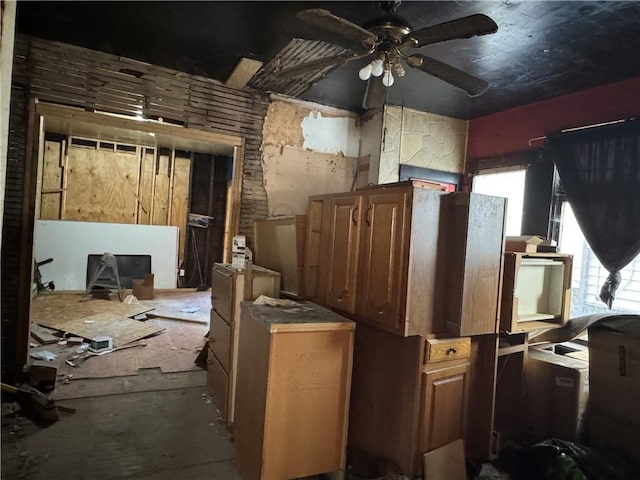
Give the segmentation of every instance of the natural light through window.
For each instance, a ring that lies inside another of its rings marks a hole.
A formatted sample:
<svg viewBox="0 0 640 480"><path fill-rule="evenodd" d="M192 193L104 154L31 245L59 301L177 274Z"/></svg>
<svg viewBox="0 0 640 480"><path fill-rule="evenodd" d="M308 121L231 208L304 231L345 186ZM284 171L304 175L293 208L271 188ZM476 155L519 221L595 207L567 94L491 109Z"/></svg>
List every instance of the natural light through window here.
<svg viewBox="0 0 640 480"><path fill-rule="evenodd" d="M568 202L564 202L562 208L561 226L559 246L561 253L573 254L572 294L571 317L600 313L640 313L640 254L631 263L621 270L622 281L616 293L616 296L610 311L598 298L601 286L606 279L609 273L600 263L586 241L570 206Z"/></svg>
<svg viewBox="0 0 640 480"><path fill-rule="evenodd" d="M520 170L496 173L481 174L474 176L472 191L477 193L502 197L507 198L507 208L506 231L506 236L517 236L521 234L521 229L525 180L526 170L522 169Z"/></svg>

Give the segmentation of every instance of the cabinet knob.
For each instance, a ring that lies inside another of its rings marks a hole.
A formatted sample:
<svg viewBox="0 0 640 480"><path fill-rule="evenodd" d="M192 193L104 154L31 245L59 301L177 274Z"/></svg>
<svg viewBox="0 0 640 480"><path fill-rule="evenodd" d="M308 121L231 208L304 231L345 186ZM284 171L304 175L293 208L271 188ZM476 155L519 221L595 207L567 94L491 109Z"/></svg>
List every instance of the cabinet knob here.
<svg viewBox="0 0 640 480"><path fill-rule="evenodd" d="M450 347L448 350L447 348L446 355L454 354L457 353L457 349L453 347Z"/></svg>

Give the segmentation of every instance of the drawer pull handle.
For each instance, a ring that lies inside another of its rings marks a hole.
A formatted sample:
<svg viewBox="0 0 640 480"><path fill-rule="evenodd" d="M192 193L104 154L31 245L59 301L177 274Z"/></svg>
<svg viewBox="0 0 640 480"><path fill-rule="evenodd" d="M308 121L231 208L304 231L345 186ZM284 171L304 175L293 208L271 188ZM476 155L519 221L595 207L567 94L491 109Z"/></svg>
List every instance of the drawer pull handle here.
<svg viewBox="0 0 640 480"><path fill-rule="evenodd" d="M447 348L446 355L455 354L457 353L457 349L454 347L452 347L448 349Z"/></svg>

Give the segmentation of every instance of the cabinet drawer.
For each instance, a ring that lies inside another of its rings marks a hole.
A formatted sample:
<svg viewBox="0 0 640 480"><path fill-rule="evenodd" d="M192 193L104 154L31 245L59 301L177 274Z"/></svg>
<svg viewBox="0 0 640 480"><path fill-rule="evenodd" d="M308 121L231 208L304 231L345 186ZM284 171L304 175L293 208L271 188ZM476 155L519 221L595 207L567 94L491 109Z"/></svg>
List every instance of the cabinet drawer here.
<svg viewBox="0 0 640 480"><path fill-rule="evenodd" d="M212 350L209 349L207 361L207 385L210 392L221 414L224 419L228 418L228 413L227 409L228 401L228 376L216 358Z"/></svg>
<svg viewBox="0 0 640 480"><path fill-rule="evenodd" d="M212 303L213 307L223 319L228 322L232 322L233 300L233 285L234 277L233 273L224 270L216 266L213 270L212 275Z"/></svg>
<svg viewBox="0 0 640 480"><path fill-rule="evenodd" d="M468 358L470 355L470 337L463 337L465 338L442 339L427 339L427 351L425 357L425 362L430 363L446 361L457 359Z"/></svg>
<svg viewBox="0 0 640 480"><path fill-rule="evenodd" d="M231 326L226 322L212 309L211 314L209 337L209 346L227 373L229 370L229 362L231 335Z"/></svg>

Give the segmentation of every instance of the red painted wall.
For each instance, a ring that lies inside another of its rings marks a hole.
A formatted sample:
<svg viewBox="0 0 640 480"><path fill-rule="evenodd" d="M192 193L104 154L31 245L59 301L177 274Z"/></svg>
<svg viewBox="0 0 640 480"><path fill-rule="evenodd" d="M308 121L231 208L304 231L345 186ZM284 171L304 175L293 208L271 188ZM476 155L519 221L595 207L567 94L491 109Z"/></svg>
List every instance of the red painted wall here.
<svg viewBox="0 0 640 480"><path fill-rule="evenodd" d="M468 126L467 160L481 159L504 154L524 151L541 145L542 140L533 141L531 147L528 140L566 129L640 116L640 77L639 77L562 96L471 120Z"/></svg>

